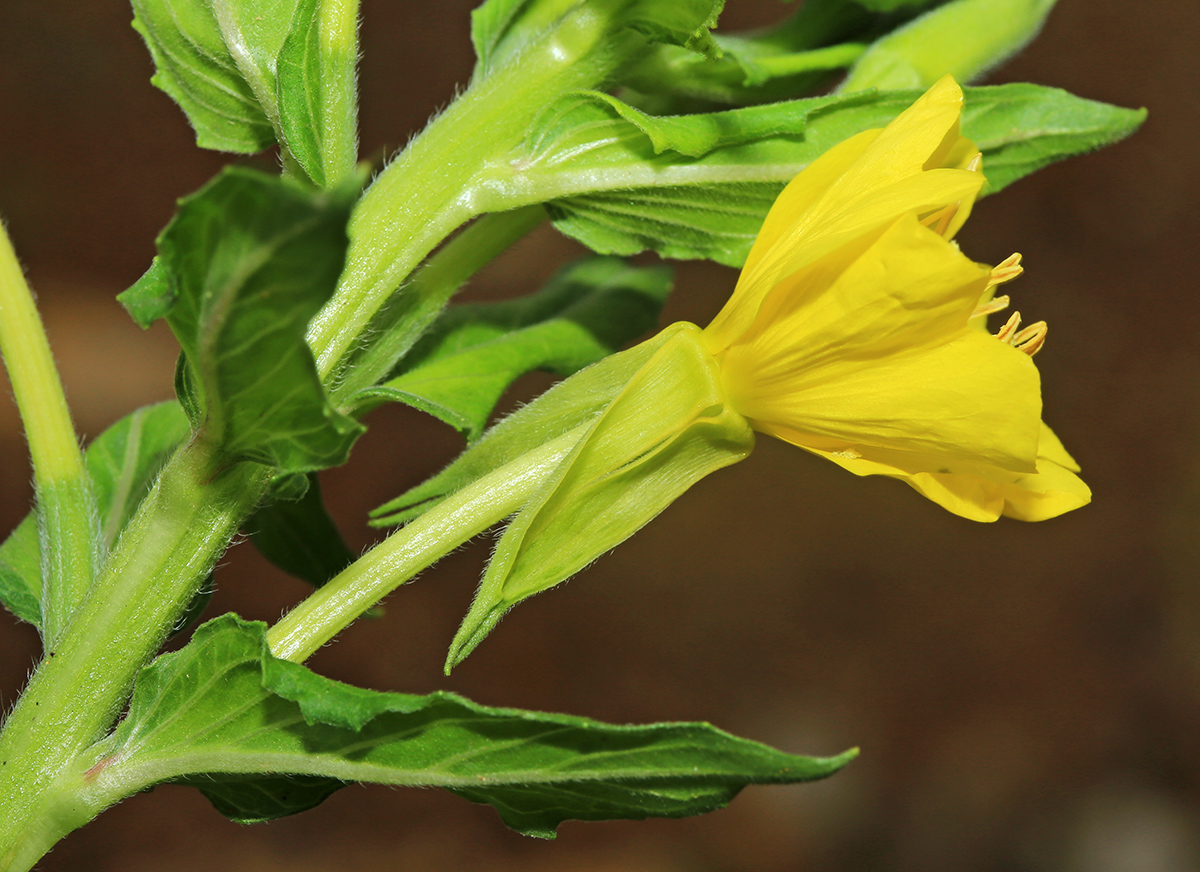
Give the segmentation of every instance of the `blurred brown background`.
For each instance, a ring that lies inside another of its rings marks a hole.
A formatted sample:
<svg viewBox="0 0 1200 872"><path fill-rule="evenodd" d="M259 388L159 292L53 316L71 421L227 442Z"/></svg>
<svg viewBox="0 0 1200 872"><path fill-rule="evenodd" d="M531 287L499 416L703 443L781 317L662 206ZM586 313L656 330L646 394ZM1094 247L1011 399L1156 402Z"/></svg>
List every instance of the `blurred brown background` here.
<svg viewBox="0 0 1200 872"><path fill-rule="evenodd" d="M454 689L485 703L565 711L620 722L697 718L794 752L824 754L861 744L862 759L823 784L747 789L728 810L689 820L563 825L557 843L536 842L506 831L493 811L436 791L346 788L313 812L247 829L221 819L196 792L172 786L130 800L67 839L40 867L46 870L507 870L613 870L711 872L798 870L1027 870L1031 872L1171 872L1200 869L1200 463L1200 352L1195 294L1200 5L1193 0L1061 0L1039 41L990 80L1032 80L1125 106L1149 106L1151 119L1130 142L1045 170L980 206L959 240L975 259L994 262L1019 249L1029 270L1013 291L1025 316L1051 322L1050 344L1040 356L1047 419L1082 463L1096 503L1066 518L1037 525L976 525L949 515L896 482L859 479L767 437L749 461L706 480L640 534L571 583L520 607L449 680L439 665L489 549L486 541L460 551L390 600L385 618L355 627L312 661L322 673L384 690ZM152 67L122 1L6 0L0 6L0 207L41 302L80 428L91 437L135 406L169 396L175 345L164 329L140 332L112 299L144 270L176 197L198 188L227 158L195 148L181 112L148 82ZM468 0L417 3L363 0L363 155L400 147L469 75ZM414 411L381 411L348 467L325 476L330 502L355 547L371 541L363 513L434 470L458 449L457 436ZM243 546L225 559L213 608L271 621L304 590ZM538 233L472 285L474 297L528 291L577 249L548 230ZM7 530L28 510L30 475L13 403L0 401L0 523ZM706 322L735 282L732 270L684 263L668 316ZM11 704L38 652L34 632L6 616L0 619L0 702ZM772 0L730 0L725 27L769 21L787 9Z"/></svg>

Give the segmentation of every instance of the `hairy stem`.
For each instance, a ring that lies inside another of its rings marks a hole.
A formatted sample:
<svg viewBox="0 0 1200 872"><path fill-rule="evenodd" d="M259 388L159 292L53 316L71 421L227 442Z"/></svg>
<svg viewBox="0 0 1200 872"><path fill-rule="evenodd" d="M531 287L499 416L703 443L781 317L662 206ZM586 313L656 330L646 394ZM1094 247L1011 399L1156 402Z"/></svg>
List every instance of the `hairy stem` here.
<svg viewBox="0 0 1200 872"><path fill-rule="evenodd" d="M386 539L307 598L269 630L267 638L273 655L300 663L393 590L465 542L517 511L536 491L550 471L568 454L581 436L579 427L482 477L452 495Z"/></svg>
<svg viewBox="0 0 1200 872"><path fill-rule="evenodd" d="M91 583L99 551L99 534L94 496L43 325L7 234L0 225L0 346L28 439L34 471L43 562L42 635L49 645L58 638Z"/></svg>
<svg viewBox="0 0 1200 872"><path fill-rule="evenodd" d="M0 733L0 870L27 868L16 860L27 855L35 833L66 832L85 821L71 819L73 805L58 798L63 793L56 786L78 766L80 754L110 727L129 693L138 670L153 655L246 516L264 493L268 478L267 469L247 463L223 470L214 451L205 442L194 442L182 448L170 462L128 526L58 644L49 649Z"/></svg>

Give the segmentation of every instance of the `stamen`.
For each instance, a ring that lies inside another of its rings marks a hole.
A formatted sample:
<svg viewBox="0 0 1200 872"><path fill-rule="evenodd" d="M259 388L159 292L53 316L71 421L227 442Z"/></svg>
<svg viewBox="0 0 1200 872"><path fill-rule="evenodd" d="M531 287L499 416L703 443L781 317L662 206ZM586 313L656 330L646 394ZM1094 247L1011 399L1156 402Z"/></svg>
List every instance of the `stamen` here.
<svg viewBox="0 0 1200 872"><path fill-rule="evenodd" d="M1022 257L1020 253L1014 253L992 269L988 284L988 288L1013 280L1023 273L1021 262Z"/></svg>
<svg viewBox="0 0 1200 872"><path fill-rule="evenodd" d="M1002 311L1008 307L1011 301L1009 295L1003 295L992 298L988 301L980 303L972 313L971 318L982 317Z"/></svg>
<svg viewBox="0 0 1200 872"><path fill-rule="evenodd" d="M1007 344L1013 344L1012 339L1019 329L1021 318L1019 312L1014 312L996 334L996 337Z"/></svg>
<svg viewBox="0 0 1200 872"><path fill-rule="evenodd" d="M965 170L971 172L976 172L980 170L982 162L982 152L977 152L964 167Z"/></svg>
<svg viewBox="0 0 1200 872"><path fill-rule="evenodd" d="M930 214L921 220L921 224L932 229L937 233L944 236L947 229L958 210L959 204L956 202Z"/></svg>
<svg viewBox="0 0 1200 872"><path fill-rule="evenodd" d="M1045 343L1048 330L1047 322L1041 321L1027 327L1016 334L1011 343L1014 347L1032 357L1042 348Z"/></svg>

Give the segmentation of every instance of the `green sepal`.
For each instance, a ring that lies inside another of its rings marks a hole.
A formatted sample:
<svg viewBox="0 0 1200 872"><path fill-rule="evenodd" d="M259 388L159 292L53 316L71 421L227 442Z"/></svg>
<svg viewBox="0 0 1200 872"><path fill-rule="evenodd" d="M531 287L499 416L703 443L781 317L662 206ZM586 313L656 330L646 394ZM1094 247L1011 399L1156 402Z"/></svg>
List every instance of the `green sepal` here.
<svg viewBox="0 0 1200 872"><path fill-rule="evenodd" d="M639 530L702 477L746 458L754 444L753 432L744 418L726 404L719 366L702 345L700 328L681 321L646 343L653 353L617 393L543 485L541 492L516 514L501 537L471 607L451 645L446 665L447 672L478 645L511 606L562 582Z"/></svg>
<svg viewBox="0 0 1200 872"><path fill-rule="evenodd" d="M481 433L503 393L521 374L540 369L565 377L610 354L654 326L671 286L671 271L665 266L633 267L618 259L593 257L564 266L539 293L511 301L448 308L405 359L399 373L380 386L361 392L351 400L357 404L377 398L407 403L445 421L474 441Z"/></svg>
<svg viewBox="0 0 1200 872"><path fill-rule="evenodd" d="M874 43L856 63L838 90L845 92L867 89L925 89L948 73L961 83L973 81L1020 50L1037 35L1056 0L953 0L929 11Z"/></svg>
<svg viewBox="0 0 1200 872"><path fill-rule="evenodd" d="M651 343L642 343L628 350L609 356L555 385L532 402L498 422L440 473L372 511L370 525L380 527L405 523L419 516L446 497L529 452L571 432L588 426L653 353Z"/></svg>
<svg viewBox="0 0 1200 872"><path fill-rule="evenodd" d="M290 476L287 480L306 484L299 493L287 494L275 493L273 501L257 510L243 525L243 530L260 553L276 566L318 588L355 560L356 556L346 544L324 505L318 478L314 472L305 476Z"/></svg>
<svg viewBox="0 0 1200 872"><path fill-rule="evenodd" d="M299 0L291 28L278 53L276 89L281 133L290 153L311 180L320 187L333 187L353 175L357 156L357 98L355 68L358 55L357 22L358 0Z"/></svg>
<svg viewBox="0 0 1200 872"><path fill-rule="evenodd" d="M85 461L97 507L99 527L104 548L111 547L131 517L170 455L190 434L187 419L177 403L170 401L141 408L109 427L87 447ZM31 512L0 547L0 601L20 619L41 627L42 570L36 515Z"/></svg>
<svg viewBox="0 0 1200 872"><path fill-rule="evenodd" d="M158 239L161 261L177 294L167 319L186 356L177 377L181 401L197 414L201 435L218 446L232 460L250 460L274 466L280 474L309 471L343 463L362 426L333 408L327 399L304 335L309 320L331 295L343 265L347 243L346 224L356 191L347 186L321 193L303 184L241 168L227 168L205 187L180 201L180 210Z"/></svg>
<svg viewBox="0 0 1200 872"><path fill-rule="evenodd" d="M256 153L276 143L274 61L290 28L296 0L282 0L265 4L252 0L221 0L218 7L216 0L132 0L135 16L132 26L143 36L157 69L151 81L177 102L196 131L197 144L204 148L240 153Z"/></svg>
<svg viewBox="0 0 1200 872"><path fill-rule="evenodd" d="M183 650L161 656L140 672L127 717L96 749L100 762L119 759L121 765L96 765L91 790L118 796L168 780L198 786L226 816L248 823L303 811L348 782L362 781L404 786L440 786L475 802L493 804L510 827L529 835L552 839L560 821L685 816L722 808L747 784L804 782L833 774L855 756L855 750L829 759L787 754L698 723L617 726L578 717L481 706L453 694L439 692L425 696L371 691L326 679L297 664L272 658L265 642L265 625L226 614L201 626Z"/></svg>

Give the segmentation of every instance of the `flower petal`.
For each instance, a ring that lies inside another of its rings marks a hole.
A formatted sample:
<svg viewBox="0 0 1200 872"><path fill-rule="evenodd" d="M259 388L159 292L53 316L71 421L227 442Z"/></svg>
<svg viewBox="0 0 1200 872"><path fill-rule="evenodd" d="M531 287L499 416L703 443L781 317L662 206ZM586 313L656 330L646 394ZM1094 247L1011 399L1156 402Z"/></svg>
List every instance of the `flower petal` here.
<svg viewBox="0 0 1200 872"><path fill-rule="evenodd" d="M1037 370L1028 356L974 330L966 333L948 344L916 354L864 361L853 371L843 364L824 367L825 378L818 372L802 374L806 385L793 393L770 392L748 397L738 393L735 407L759 429L805 448L829 439L865 453L864 446L933 455L938 459L935 469L946 464L940 459L982 463L1018 472L1035 472L1041 404Z"/></svg>
<svg viewBox="0 0 1200 872"><path fill-rule="evenodd" d="M797 375L839 359L856 368L868 360L917 351L954 340L968 329L968 322L989 279L990 271L966 258L954 245L920 223L913 214L905 214L891 225L857 237L853 242L789 276L773 288L762 304L755 322L725 354L726 372L746 371L743 377L757 381Z"/></svg>
<svg viewBox="0 0 1200 872"><path fill-rule="evenodd" d="M725 347L751 324L762 300L782 278L849 242L854 236L871 231L908 211L922 215L951 207L945 234L951 237L965 219L984 180L978 172L966 169L975 148L957 133L962 99L960 88L947 76L881 131L865 131L837 145L803 171L785 188L768 214L730 300L708 327L708 340L714 353Z"/></svg>
<svg viewBox="0 0 1200 872"><path fill-rule="evenodd" d="M1091 490L1071 470L1047 456L1065 452L1049 428L1041 424L1041 439L1035 473L1017 473L981 464L947 462L944 458L878 449L863 449L862 454L850 448L836 449L831 442L824 448L807 445L801 446L838 464L857 475L881 474L901 479L930 499L953 513L972 520L990 522L1003 515L1025 521L1046 520L1083 506L1091 501Z"/></svg>

